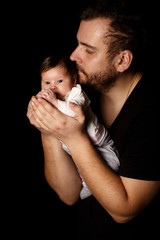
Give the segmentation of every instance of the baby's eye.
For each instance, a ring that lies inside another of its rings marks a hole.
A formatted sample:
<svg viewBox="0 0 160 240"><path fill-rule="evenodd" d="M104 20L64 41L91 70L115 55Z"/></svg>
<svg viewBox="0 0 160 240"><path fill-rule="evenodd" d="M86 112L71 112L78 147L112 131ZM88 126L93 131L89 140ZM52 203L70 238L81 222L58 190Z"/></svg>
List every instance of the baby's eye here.
<svg viewBox="0 0 160 240"><path fill-rule="evenodd" d="M48 85L51 83L48 81L44 82Z"/></svg>
<svg viewBox="0 0 160 240"><path fill-rule="evenodd" d="M64 81L61 79L56 82L58 83L62 83Z"/></svg>

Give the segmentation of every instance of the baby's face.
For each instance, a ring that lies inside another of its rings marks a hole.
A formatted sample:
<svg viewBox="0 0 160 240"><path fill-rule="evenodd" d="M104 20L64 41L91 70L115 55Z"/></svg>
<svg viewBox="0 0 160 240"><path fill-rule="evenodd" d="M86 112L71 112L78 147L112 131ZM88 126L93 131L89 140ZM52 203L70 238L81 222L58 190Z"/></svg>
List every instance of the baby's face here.
<svg viewBox="0 0 160 240"><path fill-rule="evenodd" d="M64 68L64 66L60 65L62 66L58 66L47 71L42 73L41 76L41 88L44 89L50 89L55 93L56 93L58 99L63 100L65 100L65 96L72 88L72 87L76 85L76 84L73 78L68 72L66 68Z"/></svg>

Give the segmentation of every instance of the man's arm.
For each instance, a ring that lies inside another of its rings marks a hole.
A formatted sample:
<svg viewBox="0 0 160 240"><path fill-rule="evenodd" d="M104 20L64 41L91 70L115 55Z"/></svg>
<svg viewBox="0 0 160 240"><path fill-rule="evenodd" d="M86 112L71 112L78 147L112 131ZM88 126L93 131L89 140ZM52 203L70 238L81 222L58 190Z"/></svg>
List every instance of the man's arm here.
<svg viewBox="0 0 160 240"><path fill-rule="evenodd" d="M82 177L95 197L108 213L112 216L115 221L122 223L130 220L140 213L154 198L160 189L160 181L146 181L127 178L119 176L105 165L91 143L84 129L84 115L80 106L71 106L77 117L72 118L62 114L56 109L51 108L47 103L43 101L40 103L35 100L34 103L34 116L39 125L50 132L56 137L62 140L66 144L79 171Z"/></svg>
<svg viewBox="0 0 160 240"><path fill-rule="evenodd" d="M39 121L34 118L32 100L31 100L28 106L27 116L29 119L31 124L35 126L37 129L41 131L41 136L44 155L44 169L46 180L53 190L54 189L59 196L62 201L69 205L74 204L79 198L82 185L79 175L74 163L69 154L66 153L62 148L60 141L58 140L50 134L49 135L48 129L39 123Z"/></svg>
<svg viewBox="0 0 160 240"><path fill-rule="evenodd" d="M81 175L94 196L98 201L104 208L113 218L117 222L121 223L128 222L142 211L153 199L156 195L160 189L160 181L146 181L128 178L119 176L108 168L101 160L100 157L92 146L89 140L84 136L80 136L82 137L77 139L78 143L79 143L77 148L75 144L74 146L75 138L73 141L67 142L69 149ZM83 155L81 153L83 149Z"/></svg>
<svg viewBox="0 0 160 240"><path fill-rule="evenodd" d="M44 170L46 179L48 183L56 192L59 196L61 200L65 202L66 204L71 205L75 203L79 199L80 193L82 187L80 178L74 163L71 158L70 155L65 152L62 148L61 144L58 140L51 136L42 134L42 142L45 162L44 163Z"/></svg>

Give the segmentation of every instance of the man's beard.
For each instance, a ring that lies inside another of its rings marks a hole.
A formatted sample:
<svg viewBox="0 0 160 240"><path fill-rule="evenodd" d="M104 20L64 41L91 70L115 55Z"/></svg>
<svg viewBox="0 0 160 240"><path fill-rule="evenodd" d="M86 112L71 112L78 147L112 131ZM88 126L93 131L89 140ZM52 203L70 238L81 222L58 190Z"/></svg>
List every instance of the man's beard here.
<svg viewBox="0 0 160 240"><path fill-rule="evenodd" d="M107 91L113 86L116 80L116 78L118 75L118 73L113 65L109 65L111 66L107 69L103 71L98 71L94 73L90 74L87 74L84 70L84 69L79 66L77 66L77 68L79 71L79 83L82 84L89 85L93 87L96 90L100 92Z"/></svg>

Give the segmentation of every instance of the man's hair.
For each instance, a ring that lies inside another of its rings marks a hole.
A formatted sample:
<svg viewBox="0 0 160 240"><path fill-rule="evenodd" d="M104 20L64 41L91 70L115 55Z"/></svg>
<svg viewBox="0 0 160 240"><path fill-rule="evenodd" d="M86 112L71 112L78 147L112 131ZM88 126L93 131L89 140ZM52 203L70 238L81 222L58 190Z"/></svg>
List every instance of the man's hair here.
<svg viewBox="0 0 160 240"><path fill-rule="evenodd" d="M130 3L133 1L119 0L112 0L108 1L99 0L97 1L92 1L90 5L82 11L80 19L85 21L92 20L98 18L111 19L110 28L106 33L104 37L106 40L107 45L108 43L109 48L107 52L111 59L112 59L123 50L130 50L133 55L133 60L131 66L137 70L143 70L143 64L145 48L146 37L145 30L141 16L141 14L135 10L135 6L137 8L141 6L137 5L134 6Z"/></svg>
<svg viewBox="0 0 160 240"><path fill-rule="evenodd" d="M69 57L67 56L56 55L54 56L49 56L44 59L40 67L40 75L44 72L48 71L49 70L58 66L62 66L66 68L69 74L72 76L76 74L76 67L75 62L71 61Z"/></svg>

